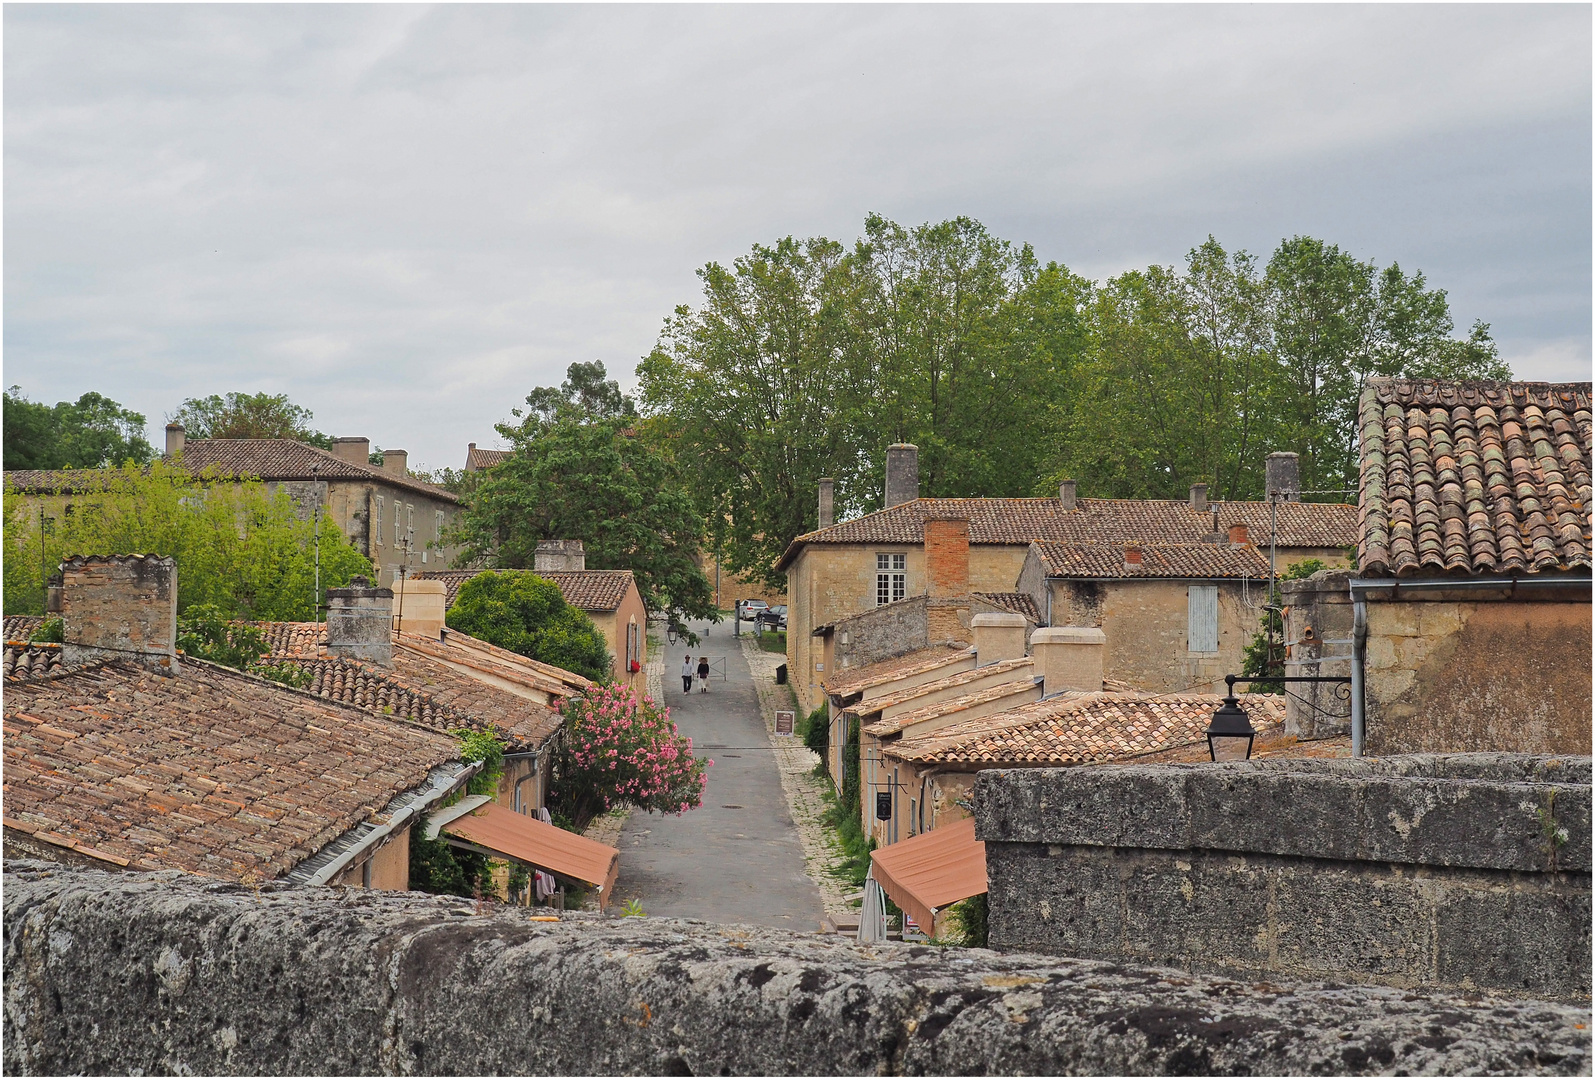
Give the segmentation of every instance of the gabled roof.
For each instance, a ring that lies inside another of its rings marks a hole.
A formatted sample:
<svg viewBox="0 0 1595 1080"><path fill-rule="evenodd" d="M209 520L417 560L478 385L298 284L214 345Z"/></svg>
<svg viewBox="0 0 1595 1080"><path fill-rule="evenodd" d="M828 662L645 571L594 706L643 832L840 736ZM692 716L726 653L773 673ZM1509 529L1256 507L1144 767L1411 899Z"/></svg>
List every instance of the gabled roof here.
<svg viewBox="0 0 1595 1080"><path fill-rule="evenodd" d="M896 717L877 721L866 726L863 730L878 738L895 735L915 725L963 712L978 706L1014 697L1013 705L1017 706L1021 700L1034 700L1039 694L1037 677L1020 677L929 704ZM1021 670L1016 675L1024 676L1028 672Z"/></svg>
<svg viewBox="0 0 1595 1080"><path fill-rule="evenodd" d="M1403 576L1423 572L1469 574L1541 572L1591 567L1591 383L1454 382L1371 378L1360 400L1359 568L1367 576Z"/></svg>
<svg viewBox="0 0 1595 1080"><path fill-rule="evenodd" d="M799 536L789 546L775 568L784 571L806 544L920 544L927 517L966 516L970 522L970 544L1024 545L1034 541L1090 543L1196 544L1215 532L1226 533L1232 524L1246 524L1253 538L1269 536L1270 508L1268 502L1216 502L1200 512L1183 500L1079 499L1073 511L1065 511L1056 498L972 498L964 499L920 499ZM1347 547L1356 541L1356 508L1345 504L1282 502L1276 506L1279 545L1316 548Z"/></svg>
<svg viewBox="0 0 1595 1080"><path fill-rule="evenodd" d="M185 442L182 455L183 465L194 473L213 467L226 474L255 476L270 481L355 480L383 483L445 502L459 503L458 496L442 487L386 471L380 467L346 461L325 450L289 439L192 439Z"/></svg>
<svg viewBox="0 0 1595 1080"><path fill-rule="evenodd" d="M113 662L67 671L39 680L6 680L4 705L5 825L56 846L133 869L176 869L237 882L275 879L387 806L395 797L428 781L430 770L459 758L456 739L401 720L383 718L191 658L174 674L158 674L131 663Z"/></svg>
<svg viewBox="0 0 1595 1080"><path fill-rule="evenodd" d="M849 706L847 711L863 716L878 714L886 709L906 704L930 694L966 686L971 683L1010 674L1014 680L1023 677L1028 679L1034 670L1034 663L1031 657L1023 656L965 669L936 680L901 689Z"/></svg>
<svg viewBox="0 0 1595 1080"><path fill-rule="evenodd" d="M1048 577L1134 579L1143 578L1198 578L1266 580L1269 576L1268 558L1250 544L1234 546L1227 544L1140 545L1142 561L1137 565L1127 564L1125 544L1084 544L1043 541L1030 545L1039 558Z"/></svg>
<svg viewBox="0 0 1595 1080"><path fill-rule="evenodd" d="M513 451L503 450L481 449L473 443L468 445L468 453L465 467L465 471L476 471L488 469L501 463L512 455Z"/></svg>
<svg viewBox="0 0 1595 1080"><path fill-rule="evenodd" d="M1147 695L1104 692L1066 693L886 745L884 752L897 759L924 764L956 764L968 766L1066 766L1102 762L1205 741L1205 732L1223 699L1215 695ZM1240 694L1241 706L1258 732L1272 732L1284 722L1283 696Z"/></svg>
<svg viewBox="0 0 1595 1080"><path fill-rule="evenodd" d="M506 569L502 570L459 570L427 571L414 575L421 579L442 581L446 587L445 606L450 607L454 604L460 588L465 582L482 573L491 572L503 574L532 574L550 581L559 587L567 603L588 612L612 612L620 606L635 583L634 573L628 570L536 571Z"/></svg>
<svg viewBox="0 0 1595 1080"><path fill-rule="evenodd" d="M1017 592L1003 593L989 593L977 592L972 594L975 597L1012 612L1022 615L1033 624L1039 626L1042 622L1042 618L1033 598L1029 594Z"/></svg>
<svg viewBox="0 0 1595 1080"><path fill-rule="evenodd" d="M847 697L901 679L933 671L939 668L965 661L975 656L973 648L962 643L946 642L842 672L843 677L822 684L828 695Z"/></svg>

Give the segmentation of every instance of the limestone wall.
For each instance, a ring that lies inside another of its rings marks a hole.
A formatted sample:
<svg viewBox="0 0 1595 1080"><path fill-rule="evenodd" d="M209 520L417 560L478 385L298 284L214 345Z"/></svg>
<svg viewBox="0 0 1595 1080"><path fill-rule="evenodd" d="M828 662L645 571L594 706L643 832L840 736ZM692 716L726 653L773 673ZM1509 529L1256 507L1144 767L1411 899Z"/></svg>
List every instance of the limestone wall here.
<svg viewBox="0 0 1595 1080"><path fill-rule="evenodd" d="M168 874L109 874L40 863L10 863L4 880L4 1068L8 1074L346 1074L496 1075L1251 1074L1480 1073L1588 1075L1591 1067L1587 1009L1547 1003L1282 982L1252 983L1107 963L895 944L866 948L817 935L669 920L568 916L559 924L529 923L524 912L420 894L270 885L256 889Z"/></svg>
<svg viewBox="0 0 1595 1080"><path fill-rule="evenodd" d="M1411 988L1489 989L1589 1003L1591 982L1591 759L1461 754L1334 760L1271 759L1244 763L986 771L976 782L977 836L986 842L991 942L1004 947L1233 973L1244 977L1341 979Z"/></svg>

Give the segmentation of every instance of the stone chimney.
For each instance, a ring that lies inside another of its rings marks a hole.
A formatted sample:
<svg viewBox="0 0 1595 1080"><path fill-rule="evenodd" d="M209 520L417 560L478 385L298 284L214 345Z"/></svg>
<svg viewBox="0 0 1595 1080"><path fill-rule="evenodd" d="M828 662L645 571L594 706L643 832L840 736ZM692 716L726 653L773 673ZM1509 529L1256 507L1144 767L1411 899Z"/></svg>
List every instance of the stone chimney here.
<svg viewBox="0 0 1595 1080"><path fill-rule="evenodd" d="M440 640L445 621L446 605L446 588L442 581L420 578L409 578L396 581L393 588L394 597L393 606L395 632Z"/></svg>
<svg viewBox="0 0 1595 1080"><path fill-rule="evenodd" d="M1016 613L980 613L971 618L971 628L978 666L983 666L1004 660L1021 658L1025 655L1025 638L1027 622L1024 616Z"/></svg>
<svg viewBox="0 0 1595 1080"><path fill-rule="evenodd" d="M1101 691L1105 661L1106 637L1101 628L1064 626L1039 628L1031 635L1031 655L1044 680L1044 695L1049 697L1065 691Z"/></svg>
<svg viewBox="0 0 1595 1080"><path fill-rule="evenodd" d="M166 426L166 437L165 456L169 458L176 458L183 454L185 443L185 429L182 424L172 423Z"/></svg>
<svg viewBox="0 0 1595 1080"><path fill-rule="evenodd" d="M385 473L401 477L407 476L407 451L402 449L384 449L383 454L382 468Z"/></svg>
<svg viewBox="0 0 1595 1080"><path fill-rule="evenodd" d="M364 466L369 466L370 443L368 438L360 437L341 437L332 439L331 452L335 457L347 462Z"/></svg>
<svg viewBox="0 0 1595 1080"><path fill-rule="evenodd" d="M1229 542L1232 547L1245 546L1248 542L1248 526L1243 523L1234 523L1229 528Z"/></svg>
<svg viewBox="0 0 1595 1080"><path fill-rule="evenodd" d="M136 555L75 556L60 564L60 606L64 624L63 664L72 667L103 660L133 662L170 674L179 670L176 641L177 589L175 560L169 557Z"/></svg>
<svg viewBox="0 0 1595 1080"><path fill-rule="evenodd" d="M1189 500L1191 509L1197 513L1205 513L1208 508L1208 493L1209 485L1201 483L1191 485Z"/></svg>
<svg viewBox="0 0 1595 1080"><path fill-rule="evenodd" d="M534 557L534 572L565 572L585 570L585 557L583 540L578 539L571 540L548 540L539 542Z"/></svg>
<svg viewBox="0 0 1595 1080"><path fill-rule="evenodd" d="M918 499L919 495L917 445L900 443L890 445L887 449L885 489L885 507L889 508Z"/></svg>
<svg viewBox="0 0 1595 1080"><path fill-rule="evenodd" d="M470 442L468 445L468 450L465 467L464 471L469 472L477 471L475 461L476 443Z"/></svg>
<svg viewBox="0 0 1595 1080"><path fill-rule="evenodd" d="M1124 560L1125 570L1139 570L1143 564L1143 551L1139 545L1132 544L1126 546Z"/></svg>
<svg viewBox="0 0 1595 1080"><path fill-rule="evenodd" d="M818 482L818 520L817 528L821 529L826 528L834 524L834 478L820 478Z"/></svg>
<svg viewBox="0 0 1595 1080"><path fill-rule="evenodd" d="M1299 457L1295 452L1275 452L1267 455L1265 466L1265 476L1266 492L1269 498L1279 497L1282 501L1301 502L1301 489Z"/></svg>
<svg viewBox="0 0 1595 1080"><path fill-rule="evenodd" d="M362 576L354 576L347 588L327 589L327 647L330 654L370 661L386 666L392 663L392 626L394 593L391 589L373 587L370 581Z"/></svg>
<svg viewBox="0 0 1595 1080"><path fill-rule="evenodd" d="M1060 508L1065 512L1075 511L1077 503L1076 490L1076 480L1068 479L1060 482L1059 491Z"/></svg>

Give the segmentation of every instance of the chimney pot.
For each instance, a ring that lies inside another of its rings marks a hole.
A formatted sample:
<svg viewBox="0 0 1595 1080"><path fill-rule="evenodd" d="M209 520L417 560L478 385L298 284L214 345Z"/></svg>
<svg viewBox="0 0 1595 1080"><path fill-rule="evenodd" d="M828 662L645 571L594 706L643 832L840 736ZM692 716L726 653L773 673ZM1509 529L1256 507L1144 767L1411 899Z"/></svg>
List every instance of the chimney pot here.
<svg viewBox="0 0 1595 1080"><path fill-rule="evenodd" d="M1299 457L1295 452L1275 452L1268 454L1265 463L1265 481L1268 498L1284 501L1301 502L1301 489Z"/></svg>
<svg viewBox="0 0 1595 1080"><path fill-rule="evenodd" d="M354 464L369 466L370 443L368 438L360 437L341 437L332 439L331 453L341 460Z"/></svg>
<svg viewBox="0 0 1595 1080"><path fill-rule="evenodd" d="M818 521L817 528L824 529L834 524L834 478L821 478L818 482Z"/></svg>
<svg viewBox="0 0 1595 1080"><path fill-rule="evenodd" d="M1044 696L1050 696L1066 691L1102 691L1107 636L1100 628L1090 627L1063 626L1038 628L1031 636L1031 654L1044 679Z"/></svg>
<svg viewBox="0 0 1595 1080"><path fill-rule="evenodd" d="M1242 546L1248 544L1248 526L1243 523L1234 523L1229 528L1229 541L1232 546Z"/></svg>
<svg viewBox="0 0 1595 1080"><path fill-rule="evenodd" d="M407 476L407 451L402 449L384 449L383 453L382 470L388 474L403 477Z"/></svg>
<svg viewBox="0 0 1595 1080"><path fill-rule="evenodd" d="M1059 491L1059 497L1061 509L1066 512L1075 511L1077 502L1076 493L1076 480L1067 479L1060 482Z"/></svg>
<svg viewBox="0 0 1595 1080"><path fill-rule="evenodd" d="M547 540L539 542L534 557L534 572L568 572L585 570L585 560L584 543L579 538L570 540Z"/></svg>
<svg viewBox="0 0 1595 1080"><path fill-rule="evenodd" d="M889 508L918 499L919 493L917 445L900 443L888 445L886 462L885 507Z"/></svg>
<svg viewBox="0 0 1595 1080"><path fill-rule="evenodd" d="M181 424L173 423L166 425L166 445L165 456L169 458L175 458L183 454L185 445L185 427Z"/></svg>
<svg viewBox="0 0 1595 1080"><path fill-rule="evenodd" d="M175 561L169 557L133 554L101 556L75 556L60 564L60 608L65 628L62 661L70 667L102 660L131 661L169 674L178 670L176 616L177 594Z"/></svg>
<svg viewBox="0 0 1595 1080"><path fill-rule="evenodd" d="M1201 483L1191 485L1190 492L1190 505L1192 510L1201 514L1207 510L1209 485Z"/></svg>
<svg viewBox="0 0 1595 1080"><path fill-rule="evenodd" d="M979 613L971 618L971 629L978 665L982 666L1024 656L1027 621L1024 616L1016 613Z"/></svg>
<svg viewBox="0 0 1595 1080"><path fill-rule="evenodd" d="M392 663L392 647L393 591L385 588L374 588L367 577L356 575L345 588L327 590L327 647L330 654L365 660L386 666Z"/></svg>

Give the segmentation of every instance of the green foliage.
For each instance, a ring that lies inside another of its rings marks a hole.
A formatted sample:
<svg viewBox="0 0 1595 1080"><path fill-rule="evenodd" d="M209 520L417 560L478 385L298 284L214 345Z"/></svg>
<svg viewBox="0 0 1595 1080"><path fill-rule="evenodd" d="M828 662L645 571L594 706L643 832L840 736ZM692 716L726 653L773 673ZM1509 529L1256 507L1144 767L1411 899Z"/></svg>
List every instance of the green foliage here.
<svg viewBox="0 0 1595 1080"><path fill-rule="evenodd" d="M711 586L696 562L703 534L703 515L688 487L688 474L653 442L636 436L633 415L620 411L609 391L592 389L592 372L573 364L567 392L541 387L528 396L528 410L515 410L519 425L498 424L498 431L513 444L513 456L476 478L467 509L458 518L451 538L461 545L460 564L487 557L499 568L534 567L537 543L551 539L582 539L588 568L632 570L647 610L665 615L677 632L686 636L685 619L715 619ZM602 376L602 364L586 365Z"/></svg>
<svg viewBox="0 0 1595 1080"><path fill-rule="evenodd" d="M38 628L29 638L30 642L60 643L64 642L64 620L59 617L44 620Z"/></svg>
<svg viewBox="0 0 1595 1080"><path fill-rule="evenodd" d="M247 669L252 673L266 679L295 689L308 690L314 683L314 674L302 666L290 661L262 661L252 665Z"/></svg>
<svg viewBox="0 0 1595 1080"><path fill-rule="evenodd" d="M787 631L766 631L761 628L756 631L758 645L762 651L785 655L787 649Z"/></svg>
<svg viewBox="0 0 1595 1080"><path fill-rule="evenodd" d="M291 439L328 449L332 446L330 437L309 427L314 415L310 410L292 403L286 395L233 393L186 399L168 421L184 425L186 437L200 439Z"/></svg>
<svg viewBox="0 0 1595 1080"><path fill-rule="evenodd" d="M870 854L876 843L864 833L861 815L861 798L859 764L860 751L858 719L854 718L849 721L847 734L848 740L844 748L845 776L842 793L838 796L833 785L827 783L825 790L828 805L821 820L834 830L842 855L841 861L833 870L836 876L856 887L862 887L870 867Z"/></svg>
<svg viewBox="0 0 1595 1080"><path fill-rule="evenodd" d="M820 770L824 775L829 775L829 719L827 706L823 703L803 720L801 734L804 744L820 758Z"/></svg>
<svg viewBox="0 0 1595 1080"><path fill-rule="evenodd" d="M45 577L69 554L159 553L176 559L180 612L196 604L214 605L225 617L282 620L314 620L327 588L342 587L356 574L371 575L370 563L324 515L319 521L322 593L315 592L316 522L300 519L286 493L271 493L257 480L233 480L211 470L195 476L177 465L158 460L148 466L84 472L88 493L40 498L5 489L4 590L6 614L42 614Z"/></svg>
<svg viewBox="0 0 1595 1080"><path fill-rule="evenodd" d="M4 432L3 461L6 470L33 469L91 468L120 465L128 461L148 463L156 452L145 437L146 418L95 392L84 393L76 402L58 402L54 407L28 401L17 385L4 392L3 416Z"/></svg>
<svg viewBox="0 0 1595 1080"><path fill-rule="evenodd" d="M984 948L988 946L988 894L982 893L954 904L949 908L950 926L943 943L965 947Z"/></svg>
<svg viewBox="0 0 1595 1080"><path fill-rule="evenodd" d="M481 763L483 767L468 783L467 792L472 795L496 795L503 772L504 752L503 745L497 737L489 732L466 729L458 729L452 733L460 742L461 760L468 764Z"/></svg>
<svg viewBox="0 0 1595 1080"><path fill-rule="evenodd" d="M417 891L477 898L492 892L492 870L488 856L447 844L441 831L436 839L426 840L427 814L417 817L410 831L410 862L409 867L410 889Z"/></svg>
<svg viewBox="0 0 1595 1080"><path fill-rule="evenodd" d="M486 572L469 579L460 588L454 605L446 613L447 626L529 657L599 681L609 678L611 658L602 634L585 613L567 603L557 585L530 572Z"/></svg>
<svg viewBox="0 0 1595 1080"><path fill-rule="evenodd" d="M1248 678L1261 679L1266 676L1284 676L1283 624L1279 604L1279 593L1271 593L1260 622L1260 629L1244 650L1244 661L1241 674ZM1306 559L1291 565L1278 580L1297 580L1304 579L1325 568L1325 563L1318 559ZM1283 693L1285 683L1259 680L1249 685L1249 691L1256 693Z"/></svg>
<svg viewBox="0 0 1595 1080"><path fill-rule="evenodd" d="M257 628L229 620L220 608L211 603L191 604L179 617L177 645L187 655L237 669L248 669L269 651L269 643Z"/></svg>
<svg viewBox="0 0 1595 1080"><path fill-rule="evenodd" d="M627 918L646 918L647 914L643 909L638 899L634 898L625 902L620 911L620 917Z"/></svg>

